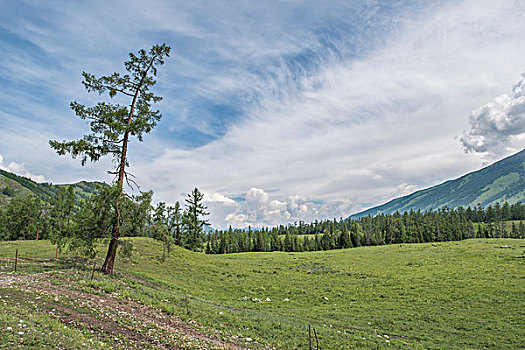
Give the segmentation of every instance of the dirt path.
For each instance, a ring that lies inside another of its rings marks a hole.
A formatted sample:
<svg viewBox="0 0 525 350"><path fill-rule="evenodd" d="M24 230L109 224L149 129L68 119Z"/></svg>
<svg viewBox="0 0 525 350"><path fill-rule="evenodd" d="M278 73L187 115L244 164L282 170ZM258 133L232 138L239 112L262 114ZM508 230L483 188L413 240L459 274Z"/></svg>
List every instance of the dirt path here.
<svg viewBox="0 0 525 350"><path fill-rule="evenodd" d="M182 338L201 342L208 345L202 348L221 349L247 349L246 347L226 341L198 330L175 316L171 316L149 306L143 305L135 301L118 298L118 295L104 293L100 295L72 289L73 283L69 284L67 279L63 280L61 284L53 284L49 282L49 272L29 275L0 274L0 287L13 289L28 293L34 292L48 296L47 298L32 300L45 308L53 310L52 315L64 323L80 327L87 327L97 334L104 334L114 336L123 336L139 347L151 347L157 349L176 349L185 348L167 344L159 340L159 333L170 334L176 334ZM15 298L23 298L23 293L13 293ZM134 327L121 320L132 322L140 327Z"/></svg>

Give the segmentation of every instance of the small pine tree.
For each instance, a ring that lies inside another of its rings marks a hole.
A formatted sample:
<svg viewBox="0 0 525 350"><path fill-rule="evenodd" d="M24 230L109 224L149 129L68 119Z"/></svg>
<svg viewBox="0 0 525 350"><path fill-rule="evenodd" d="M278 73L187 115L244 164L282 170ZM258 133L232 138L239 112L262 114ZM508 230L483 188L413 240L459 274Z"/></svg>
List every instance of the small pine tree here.
<svg viewBox="0 0 525 350"><path fill-rule="evenodd" d="M343 224L343 229L341 233L339 241L340 243L340 248L346 249L344 248L349 248L353 245L352 244L349 233L347 227L346 223Z"/></svg>
<svg viewBox="0 0 525 350"><path fill-rule="evenodd" d="M207 207L202 204L203 195L196 187L188 196L186 200L186 206L187 204L185 225L186 231L186 238L184 242L185 247L192 250L197 251L202 249L202 238L204 231L204 226L210 224L203 217L210 214L206 211Z"/></svg>

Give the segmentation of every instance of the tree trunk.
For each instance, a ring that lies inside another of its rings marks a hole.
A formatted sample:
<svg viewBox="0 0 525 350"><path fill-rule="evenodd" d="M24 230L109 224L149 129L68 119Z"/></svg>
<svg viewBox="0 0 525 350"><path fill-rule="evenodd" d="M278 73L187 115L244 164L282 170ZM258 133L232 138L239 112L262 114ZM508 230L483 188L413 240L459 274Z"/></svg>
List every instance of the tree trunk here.
<svg viewBox="0 0 525 350"><path fill-rule="evenodd" d="M119 196L117 199L115 211L116 211L116 221L113 226L112 236L105 261L102 268L103 273L108 274L112 274L118 245L120 219L121 219L119 207L120 198L123 192L123 186L125 175L125 171L127 151L131 122L133 117L135 105L145 78L150 68L152 67L155 57L153 57L148 67L144 73L141 80L136 89L130 108L130 112L127 121L127 129L124 135L121 154L117 184L119 185L120 191Z"/></svg>
<svg viewBox="0 0 525 350"><path fill-rule="evenodd" d="M107 256L102 268L103 273L108 274L112 274L115 261L116 254L118 243L118 239L113 236L112 237L109 246Z"/></svg>
<svg viewBox="0 0 525 350"><path fill-rule="evenodd" d="M121 218L119 204L120 198L122 191L122 185L120 185L120 193L118 198L116 199L117 201L115 209L116 215L116 220L114 224L113 223L112 237L109 245L108 250L105 261L102 267L102 272L105 274L113 274L113 268L116 257L116 254L118 245L120 222Z"/></svg>

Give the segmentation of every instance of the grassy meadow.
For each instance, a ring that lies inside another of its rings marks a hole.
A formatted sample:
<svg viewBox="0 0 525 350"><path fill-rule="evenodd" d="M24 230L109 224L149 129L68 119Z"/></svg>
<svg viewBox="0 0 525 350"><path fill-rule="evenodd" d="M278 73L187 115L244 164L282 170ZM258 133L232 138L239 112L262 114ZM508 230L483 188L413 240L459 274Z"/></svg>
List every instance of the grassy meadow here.
<svg viewBox="0 0 525 350"><path fill-rule="evenodd" d="M224 255L205 255L175 247L163 261L161 244L148 238L133 238L134 252L131 258L118 257L115 276L106 276L96 273L91 282L91 267L94 262L60 254L58 261L58 274L44 274L52 284L66 283L81 292L117 295L121 299L151 306L167 314L179 315L184 321L197 322L201 329L250 348L309 349L308 325L316 329L320 349L516 349L525 346L525 240L503 239L475 239L458 242L394 245L319 252L289 253L244 253ZM0 337L13 340L8 344L18 344L13 333L17 326L12 319L22 317L39 327L50 327L70 341L68 348L81 348L91 334L80 327L62 329L53 317L30 308L17 308L13 298L1 298L5 310L0 313ZM18 270L21 275L53 270L55 247L46 241L0 242L1 277L12 273L14 252L18 247L20 258ZM93 344L123 348L129 346L125 339L115 340L100 334ZM12 287L1 286L0 295L14 292ZM100 266L105 251L102 245L96 262ZM177 346L191 348L180 341ZM53 321L47 325L44 318L49 318ZM123 319L117 322L125 323L130 321ZM43 343L51 347L56 343ZM499 248L505 244L511 248Z"/></svg>

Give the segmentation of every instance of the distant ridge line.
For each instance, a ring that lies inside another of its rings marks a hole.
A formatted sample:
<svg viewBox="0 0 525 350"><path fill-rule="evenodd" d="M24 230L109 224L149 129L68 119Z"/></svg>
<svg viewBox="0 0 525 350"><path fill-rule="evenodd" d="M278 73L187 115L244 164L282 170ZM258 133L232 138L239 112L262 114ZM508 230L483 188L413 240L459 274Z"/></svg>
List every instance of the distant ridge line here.
<svg viewBox="0 0 525 350"><path fill-rule="evenodd" d="M512 204L518 202L525 202L525 149L517 153L502 159L492 164L452 180L447 180L440 184L416 191L410 194L393 199L385 203L351 215L350 218L358 218L371 215L386 214L391 214L397 211L402 212L412 210L434 210L446 207L453 209L460 206L467 207L473 207L479 204L483 207L505 202Z"/></svg>

